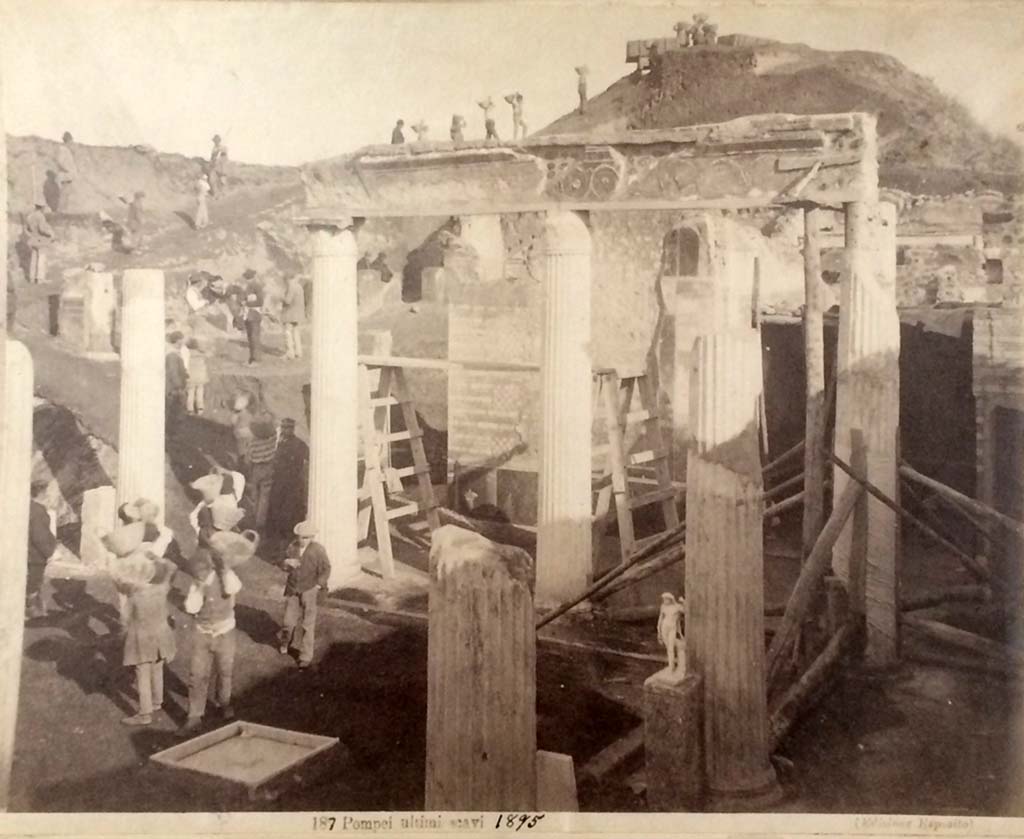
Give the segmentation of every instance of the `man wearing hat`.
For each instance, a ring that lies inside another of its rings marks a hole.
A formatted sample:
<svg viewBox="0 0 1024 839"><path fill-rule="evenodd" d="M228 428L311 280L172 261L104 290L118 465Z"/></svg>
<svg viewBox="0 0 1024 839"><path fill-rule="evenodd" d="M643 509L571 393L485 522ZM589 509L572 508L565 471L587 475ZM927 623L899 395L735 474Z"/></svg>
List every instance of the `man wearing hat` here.
<svg viewBox="0 0 1024 839"><path fill-rule="evenodd" d="M24 232L26 241L30 249L29 282L33 284L45 282L47 270L47 249L54 240L55 235L46 218L45 211L45 202L42 197L37 197L33 209L26 218Z"/></svg>
<svg viewBox="0 0 1024 839"><path fill-rule="evenodd" d="M222 139L219 134L215 134L212 139L213 145L211 152L209 169L210 181L210 191L211 197L215 197L223 191L225 183L225 176L228 153L227 147L222 143Z"/></svg>
<svg viewBox="0 0 1024 839"><path fill-rule="evenodd" d="M261 335L262 312L264 301L264 295L262 286L258 281L256 272L252 269L248 269L242 274L246 283L242 317L249 348L249 365L252 366L258 363Z"/></svg>
<svg viewBox="0 0 1024 839"><path fill-rule="evenodd" d="M67 212L69 204L73 183L77 175L77 166L72 148L73 138L70 132L64 132L62 139L62 145L57 149L56 162L57 167L56 180L59 187L58 202L58 210Z"/></svg>
<svg viewBox="0 0 1024 839"><path fill-rule="evenodd" d="M235 443L235 450L236 456L235 467L244 476L248 477L249 467L249 450L253 435L252 429L253 415L250 409L250 396L243 392L236 395L233 404L233 412L230 422Z"/></svg>
<svg viewBox="0 0 1024 839"><path fill-rule="evenodd" d="M295 419L285 418L280 421L280 433L273 465L273 475L267 513L267 535L285 539L291 535L296 524L305 518L307 486L306 473L309 456L309 446L295 435Z"/></svg>
<svg viewBox="0 0 1024 839"><path fill-rule="evenodd" d="M271 416L267 415L252 423L252 438L249 445L249 459L250 471L248 484L253 515L256 530L262 532L266 524L271 490L274 472L274 460L278 443L276 426Z"/></svg>
<svg viewBox="0 0 1024 839"><path fill-rule="evenodd" d="M320 591L326 589L330 573L330 562L324 547L315 541L316 529L312 522L306 520L295 526L294 533L297 538L288 548L284 562L288 572L284 593L286 599L282 630L279 636L279 652L287 654L292 646L297 646L299 651L299 669L305 669L311 665L314 653L317 600Z"/></svg>
<svg viewBox="0 0 1024 839"><path fill-rule="evenodd" d="M182 351L184 343L184 335L176 330L168 336L169 349L165 358L165 393L166 433L169 438L177 435L185 416L188 379L188 375Z"/></svg>

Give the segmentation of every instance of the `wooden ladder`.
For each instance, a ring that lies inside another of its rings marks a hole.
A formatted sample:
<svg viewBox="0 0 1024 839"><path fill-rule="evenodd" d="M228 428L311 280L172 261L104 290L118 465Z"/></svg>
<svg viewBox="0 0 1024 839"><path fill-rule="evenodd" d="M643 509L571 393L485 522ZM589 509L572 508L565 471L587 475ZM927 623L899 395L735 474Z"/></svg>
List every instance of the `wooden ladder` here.
<svg viewBox="0 0 1024 839"><path fill-rule="evenodd" d="M656 398L647 375L632 375L621 377L615 369L601 369L594 372L598 382L598 400L603 402L609 442L604 446L595 446L595 455L607 451L606 467L598 473L593 487L597 494L594 521L602 534L610 517L610 509L613 499L619 529L621 558L623 563L660 533L637 540L634 531L633 512L640 507L655 503L661 504L666 531L679 525L676 499L680 486L673 483L656 407ZM625 439L628 426L643 424L648 449L630 454L625 452ZM654 488L634 495L630 484L639 484ZM634 394L638 395L640 406L633 410Z"/></svg>
<svg viewBox="0 0 1024 839"><path fill-rule="evenodd" d="M440 524L430 477L430 468L423 445L423 435L409 391L403 369L399 366L363 363L359 366L361 389L366 398L366 411L363 424L364 462L364 476L360 493L359 528L361 541L368 537L371 515L374 523L382 572L385 577L393 577L395 572L390 527L390 522L401 517L424 515L431 534ZM413 465L397 469L391 467L391 444L406 440L410 443ZM393 405L400 407L404 421L404 431L392 431L390 427L390 412ZM414 476L417 480L419 493L418 501L411 500L404 488L403 479ZM401 502L401 506L388 508L389 498ZM374 373L379 373L379 380L374 384Z"/></svg>

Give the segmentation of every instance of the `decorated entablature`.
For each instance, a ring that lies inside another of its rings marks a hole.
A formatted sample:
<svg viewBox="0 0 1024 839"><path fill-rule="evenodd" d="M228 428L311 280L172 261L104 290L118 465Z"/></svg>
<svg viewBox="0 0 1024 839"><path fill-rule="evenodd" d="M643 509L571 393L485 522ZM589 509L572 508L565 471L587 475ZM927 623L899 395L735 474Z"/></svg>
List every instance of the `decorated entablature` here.
<svg viewBox="0 0 1024 839"><path fill-rule="evenodd" d="M845 202L877 199L877 158L875 118L867 114L801 116L777 114L746 117L719 124L652 130L534 136L516 143L491 141L437 142L369 146L350 154L309 164L302 169L307 199L303 222L337 225L345 218L383 216L432 216L555 210L734 208L793 203L808 203L838 207Z"/></svg>

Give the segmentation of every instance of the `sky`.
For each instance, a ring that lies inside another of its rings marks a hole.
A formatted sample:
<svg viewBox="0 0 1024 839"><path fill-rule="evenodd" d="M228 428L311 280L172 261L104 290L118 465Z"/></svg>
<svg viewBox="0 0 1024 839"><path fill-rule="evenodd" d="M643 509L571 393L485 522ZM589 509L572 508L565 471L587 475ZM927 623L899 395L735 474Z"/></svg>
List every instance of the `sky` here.
<svg viewBox="0 0 1024 839"><path fill-rule="evenodd" d="M482 134L482 116L475 103L490 95L498 105L499 130L509 134L510 110L500 98L513 90L523 93L529 130L541 128L576 105L576 64L588 64L593 96L634 68L624 61L627 39L671 36L674 22L706 10L723 33L740 32L832 50L863 49L890 53L965 103L986 128L1024 143L1024 97L1024 2L819 0L729 0L721 2L502 2L226 2L222 0L0 0L0 23L6 131L56 138L69 129L80 142L101 145L147 144L161 150L206 156L213 133L223 134L233 159L266 164L294 164L334 156L370 143L386 142L398 116L409 126L424 118L434 139L446 139L453 112L468 119L467 136Z"/></svg>

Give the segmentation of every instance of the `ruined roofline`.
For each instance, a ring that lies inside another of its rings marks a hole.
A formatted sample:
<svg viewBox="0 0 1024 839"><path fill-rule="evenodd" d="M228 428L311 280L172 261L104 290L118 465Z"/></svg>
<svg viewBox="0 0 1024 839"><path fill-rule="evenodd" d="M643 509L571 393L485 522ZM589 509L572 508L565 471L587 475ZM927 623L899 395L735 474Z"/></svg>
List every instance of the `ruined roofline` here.
<svg viewBox="0 0 1024 839"><path fill-rule="evenodd" d="M857 131L857 119L872 119L873 115L857 112L833 114L807 115L777 113L743 116L724 122L660 129L629 130L625 129L604 129L593 132L534 134L519 141L478 139L459 142L445 141L411 142L400 144L371 144L348 153L303 164L302 169L331 163L370 157L409 157L421 155L449 154L453 152L487 150L527 150L550 147L565 147L594 145L635 146L662 144L694 145L721 142L764 133L808 131Z"/></svg>
<svg viewBox="0 0 1024 839"><path fill-rule="evenodd" d="M742 117L725 123L640 131L614 130L576 134L534 135L520 142L416 143L375 146L301 167L307 206L300 223L337 225L345 217L394 216L435 216L548 210L733 208L804 202L833 206L852 201L878 198L876 123L874 115L863 113L816 115L767 114Z"/></svg>

